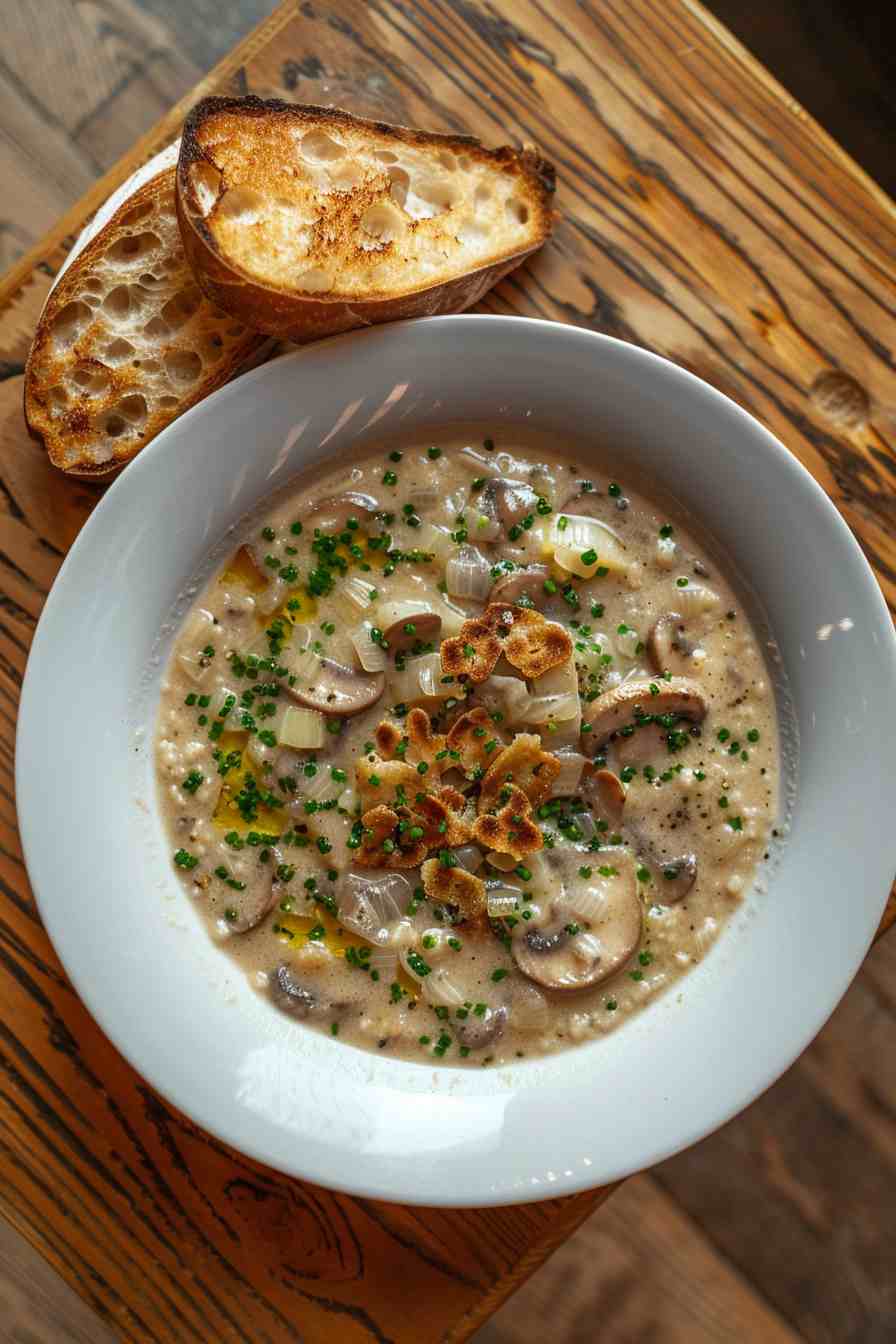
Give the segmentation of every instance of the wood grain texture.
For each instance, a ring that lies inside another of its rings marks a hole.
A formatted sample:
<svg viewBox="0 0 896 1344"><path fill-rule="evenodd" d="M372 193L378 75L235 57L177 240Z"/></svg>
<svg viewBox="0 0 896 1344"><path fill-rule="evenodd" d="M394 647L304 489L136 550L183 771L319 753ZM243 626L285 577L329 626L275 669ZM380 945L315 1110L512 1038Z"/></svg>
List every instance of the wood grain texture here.
<svg viewBox="0 0 896 1344"><path fill-rule="evenodd" d="M152 1093L98 1032L66 981L37 918L20 859L10 765L18 690L34 625L56 570L98 494L55 475L21 424L21 372L33 327L52 275L82 222L118 181L175 133L187 102L214 88L345 104L362 114L480 135L486 141L533 140L558 164L560 223L552 246L487 298L484 308L576 322L657 349L696 371L758 415L809 467L839 506L875 566L891 608L896 600L893 319L896 217L888 200L692 0L561 4L428 0L303 0L284 6L131 151L0 283L0 972L5 997L0 1039L0 1209L126 1340L461 1340L595 1208L595 1194L523 1208L459 1213L404 1209L347 1199L276 1176L205 1136ZM752 1136L778 1186L782 1233L830 1232L830 1210L816 1208L826 1162L758 1119ZM682 1206L708 1222L716 1248L739 1263L701 1148L677 1161L693 1164L688 1178L660 1172ZM857 1219L865 1205L884 1218L892 1177L873 1185L847 1153ZM106 153L120 106L113 97L80 146L83 154ZM791 1281L779 1289L781 1320L768 1308L769 1331L798 1314L817 1324ZM727 1196L753 1217L748 1166L735 1150ZM787 1116L800 1124L800 1089L828 1101L810 1062L800 1065ZM887 1099L878 1118L863 1120L867 1140L884 1153ZM832 1142L842 1113L839 1093L824 1106ZM850 1076L841 1089L855 1107L869 1081ZM419 1314L408 1309L408 1284L427 1307L424 1337ZM863 1318L853 1299L836 1319L850 1328ZM667 1209L656 1205L660 1238Z"/></svg>

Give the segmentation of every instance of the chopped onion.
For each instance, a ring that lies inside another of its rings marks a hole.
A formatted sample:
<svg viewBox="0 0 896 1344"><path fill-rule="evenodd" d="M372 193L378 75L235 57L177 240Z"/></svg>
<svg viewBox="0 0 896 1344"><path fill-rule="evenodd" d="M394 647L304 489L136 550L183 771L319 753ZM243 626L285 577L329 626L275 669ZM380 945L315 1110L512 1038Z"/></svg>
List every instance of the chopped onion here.
<svg viewBox="0 0 896 1344"><path fill-rule="evenodd" d="M501 475L501 467L495 455L488 455L480 453L471 447L467 446L462 448L458 456L458 463L472 472L476 476L483 474L490 476Z"/></svg>
<svg viewBox="0 0 896 1344"><path fill-rule="evenodd" d="M373 944L384 945L389 943L391 930L402 921L413 893L411 882L401 874L390 873L372 877L349 871L343 879L339 902L338 917L341 924Z"/></svg>
<svg viewBox="0 0 896 1344"><path fill-rule="evenodd" d="M299 790L304 797L318 802L328 797L334 796L339 785L335 785L328 767L319 765L313 774L307 775L302 771L298 778L298 784Z"/></svg>
<svg viewBox="0 0 896 1344"><path fill-rule="evenodd" d="M581 842L590 843L598 834L596 824L593 815L588 811L574 813L574 822L581 835Z"/></svg>
<svg viewBox="0 0 896 1344"><path fill-rule="evenodd" d="M626 568L625 548L619 537L605 524L596 519L574 515L560 514L553 518L550 533L550 542L553 547L555 560L567 571L586 578L593 577L599 566L618 572ZM587 563L583 556L589 556ZM594 560L589 559L593 552Z"/></svg>
<svg viewBox="0 0 896 1344"><path fill-rule="evenodd" d="M531 697L524 681L516 677L493 674L476 688L477 698L488 710L499 710L510 724L526 721L526 712L531 701Z"/></svg>
<svg viewBox="0 0 896 1344"><path fill-rule="evenodd" d="M437 562L443 566L447 564L448 560L456 553L457 546L450 529L435 524L431 522L423 522L420 528L414 530L414 546L420 550L434 555Z"/></svg>
<svg viewBox="0 0 896 1344"><path fill-rule="evenodd" d="M463 994L452 980L450 972L444 967L434 967L430 973L421 982L423 997L432 1005L438 1007L457 1008L463 1006L465 999Z"/></svg>
<svg viewBox="0 0 896 1344"><path fill-rule="evenodd" d="M484 600L488 595L492 586L491 565L487 558L473 545L463 545L457 555L448 561L445 572L447 591L454 597Z"/></svg>
<svg viewBox="0 0 896 1344"><path fill-rule="evenodd" d="M677 588L671 603L672 608L684 615L694 616L704 614L715 609L720 604L720 597L715 591L704 585L696 584L689 584L685 587Z"/></svg>
<svg viewBox="0 0 896 1344"><path fill-rule="evenodd" d="M497 919L504 918L517 912L520 908L522 897L522 889L500 880L492 879L487 882L486 895L488 917Z"/></svg>
<svg viewBox="0 0 896 1344"><path fill-rule="evenodd" d="M551 797L568 797L574 795L579 791L583 769L586 763L586 758L578 752L564 750L556 753L556 758L562 766L559 773L552 782Z"/></svg>
<svg viewBox="0 0 896 1344"><path fill-rule="evenodd" d="M540 696L561 695L578 691L578 677L574 661L570 657L566 662L552 669L533 680L531 684L533 695Z"/></svg>
<svg viewBox="0 0 896 1344"><path fill-rule="evenodd" d="M337 588L336 595L342 605L350 613L369 610L375 599L373 595L378 592L375 585L358 576L352 575L340 581Z"/></svg>
<svg viewBox="0 0 896 1344"><path fill-rule="evenodd" d="M315 710L293 706L288 706L285 711L280 726L278 737L281 745L291 747L305 749L316 749L324 746L325 734L324 716Z"/></svg>
<svg viewBox="0 0 896 1344"><path fill-rule="evenodd" d="M256 604L258 609L267 616L282 606L287 599L288 595L291 590L290 585L279 578L275 578L268 583L267 587L256 595Z"/></svg>
<svg viewBox="0 0 896 1344"><path fill-rule="evenodd" d="M481 849L475 845L462 845L450 851L457 860L458 866L468 872L475 873L481 868L484 860Z"/></svg>
<svg viewBox="0 0 896 1344"><path fill-rule="evenodd" d="M211 660L201 652L210 641L214 626L212 614L201 608L189 621L180 640L181 644L190 644L190 652L178 654L178 662L182 669L196 682L201 682L207 675L211 666Z"/></svg>
<svg viewBox="0 0 896 1344"><path fill-rule="evenodd" d="M638 632L630 628L626 628L622 633L617 632L613 637L613 644L618 658L630 664L636 661L639 656L637 651L640 640Z"/></svg>
<svg viewBox="0 0 896 1344"><path fill-rule="evenodd" d="M574 889L565 899L565 904L578 919L590 925L597 925L606 914L607 906L606 896L592 886L586 886Z"/></svg>
<svg viewBox="0 0 896 1344"><path fill-rule="evenodd" d="M486 856L486 863L491 867L499 871L506 872L511 872L517 866L517 861L512 855L499 851L491 851Z"/></svg>
<svg viewBox="0 0 896 1344"><path fill-rule="evenodd" d="M349 638L354 648L362 668L368 672L377 672L385 669L388 662L387 653L380 644L371 638L371 632L375 627L371 621L365 621L349 632Z"/></svg>
<svg viewBox="0 0 896 1344"><path fill-rule="evenodd" d="M578 691L562 695L553 695L530 698L528 706L522 720L527 724L540 725L551 723L562 723L580 717L580 703Z"/></svg>
<svg viewBox="0 0 896 1344"><path fill-rule="evenodd" d="M348 786L338 795L337 808L353 815L358 804L358 795L353 787Z"/></svg>
<svg viewBox="0 0 896 1344"><path fill-rule="evenodd" d="M512 1018L514 1026L525 1031L541 1031L548 1025L549 1009L547 999L532 985L522 983L515 987L512 1002Z"/></svg>
<svg viewBox="0 0 896 1344"><path fill-rule="evenodd" d="M666 537L659 537L656 542L655 561L659 569L669 570L675 567L678 554L678 547L673 539Z"/></svg>
<svg viewBox="0 0 896 1344"><path fill-rule="evenodd" d="M390 671L389 678L390 694L396 702L413 703L423 698L447 698L458 695L458 687L455 682L443 683L440 655L436 652L408 659L403 669Z"/></svg>
<svg viewBox="0 0 896 1344"><path fill-rule="evenodd" d="M591 933L580 933L572 939L573 952L576 957L586 963L592 964L599 959L603 951L603 943L597 936Z"/></svg>

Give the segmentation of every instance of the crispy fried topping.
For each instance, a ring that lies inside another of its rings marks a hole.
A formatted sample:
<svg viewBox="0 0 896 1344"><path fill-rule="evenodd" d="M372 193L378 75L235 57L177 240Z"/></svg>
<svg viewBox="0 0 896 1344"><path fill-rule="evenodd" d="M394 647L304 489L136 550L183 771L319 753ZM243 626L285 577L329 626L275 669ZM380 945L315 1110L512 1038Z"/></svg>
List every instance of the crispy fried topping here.
<svg viewBox="0 0 896 1344"><path fill-rule="evenodd" d="M470 619L462 625L459 635L443 640L440 647L442 674L456 677L459 681L482 682L490 675L501 653L501 642L491 628L484 620Z"/></svg>
<svg viewBox="0 0 896 1344"><path fill-rule="evenodd" d="M451 762L445 757L437 760L438 755L446 750L446 741L444 735L433 732L429 714L421 708L412 708L407 716L406 723L409 745L405 757L415 765L424 762L432 769L442 771L450 767Z"/></svg>
<svg viewBox="0 0 896 1344"><path fill-rule="evenodd" d="M485 912L486 904L486 886L481 879L459 867L446 867L437 858L426 860L422 867L421 872L424 889L428 898L435 903L455 905L466 919L473 919Z"/></svg>
<svg viewBox="0 0 896 1344"><path fill-rule="evenodd" d="M444 788L436 795L427 795L417 799L412 808L412 823L423 827L423 839L428 849L450 847L465 844L470 838L472 816L468 819L464 814L466 810L466 800L462 794L452 788Z"/></svg>
<svg viewBox="0 0 896 1344"><path fill-rule="evenodd" d="M510 854L517 860L544 847L541 829L534 822L528 798L520 788L508 786L509 797L504 801L504 792L500 793L503 804L495 815L488 813L482 814L477 818L473 828L473 839L486 848Z"/></svg>
<svg viewBox="0 0 896 1344"><path fill-rule="evenodd" d="M516 786L525 794L531 806L537 806L549 797L552 785L561 768L561 764L553 754L543 751L539 734L517 734L512 744L503 750L490 766L483 780L479 801L479 812L489 811L503 804L502 791L508 786Z"/></svg>
<svg viewBox="0 0 896 1344"><path fill-rule="evenodd" d="M481 767L486 770L489 764L496 759L496 752L505 745L504 736L497 728L487 710L482 705L465 712L453 725L447 735L447 750L459 753L460 759L452 757L448 763L466 771Z"/></svg>
<svg viewBox="0 0 896 1344"><path fill-rule="evenodd" d="M393 760L399 755L398 749L403 738L403 734L398 726L390 721L384 719L376 728L374 734L374 740L377 752L383 760Z"/></svg>
<svg viewBox="0 0 896 1344"><path fill-rule="evenodd" d="M458 636L442 641L441 652L443 672L474 683L482 682L491 674L501 654L528 679L533 679L568 660L572 653L572 640L568 632L558 623L548 621L534 609L503 603L491 603L480 617L465 621Z"/></svg>
<svg viewBox="0 0 896 1344"><path fill-rule="evenodd" d="M379 806L393 807L411 804L422 785L421 777L414 767L401 760L370 760L365 757L356 761L356 780L362 811Z"/></svg>
<svg viewBox="0 0 896 1344"><path fill-rule="evenodd" d="M388 806L377 806L365 812L362 818L362 828L361 843L354 860L357 866L390 869L416 868L426 856L426 845L421 838L411 839L409 826L401 829L402 818Z"/></svg>

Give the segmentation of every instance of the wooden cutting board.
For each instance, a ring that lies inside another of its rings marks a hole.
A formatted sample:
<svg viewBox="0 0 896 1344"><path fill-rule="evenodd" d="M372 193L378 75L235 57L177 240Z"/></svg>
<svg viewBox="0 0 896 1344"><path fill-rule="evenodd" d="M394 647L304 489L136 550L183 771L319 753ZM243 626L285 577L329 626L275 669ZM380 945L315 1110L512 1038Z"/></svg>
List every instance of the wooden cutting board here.
<svg viewBox="0 0 896 1344"><path fill-rule="evenodd" d="M13 799L12 758L18 692L33 628L58 567L100 493L55 474L25 432L21 417L22 373L30 337L52 278L81 226L117 183L177 133L185 108L210 91L342 104L361 114L504 141L534 140L558 164L560 222L552 245L489 296L482 308L586 325L662 352L707 379L758 416L806 464L837 504L874 566L892 610L896 595L896 377L891 336L896 308L896 210L884 195L700 6L689 0L574 3L305 0L283 5L129 153L0 283L0 978L3 1008L0 1026L0 1210L127 1341L464 1340L610 1192L604 1191L512 1209L457 1211L404 1208L342 1197L279 1176L212 1140L156 1096L102 1036L73 993L42 929L22 866ZM72 892L74 912L91 894ZM883 927L896 917L892 898Z"/></svg>

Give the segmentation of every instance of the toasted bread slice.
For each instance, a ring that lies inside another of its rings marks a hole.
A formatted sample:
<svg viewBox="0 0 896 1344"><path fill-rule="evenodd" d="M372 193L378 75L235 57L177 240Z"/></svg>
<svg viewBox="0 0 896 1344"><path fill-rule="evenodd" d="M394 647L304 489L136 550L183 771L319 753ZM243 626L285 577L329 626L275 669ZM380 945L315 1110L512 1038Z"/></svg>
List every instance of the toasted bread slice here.
<svg viewBox="0 0 896 1344"><path fill-rule="evenodd" d="M175 170L172 166L140 187L72 261L51 294L38 325L27 362L25 380L25 414L30 432L44 444L53 463L74 476L102 477L117 471L168 423L231 376L266 340L207 302L186 263L178 228L175 204Z"/></svg>
<svg viewBox="0 0 896 1344"><path fill-rule="evenodd" d="M264 332L299 342L377 322L464 310L476 302L494 283L544 242L551 232L554 169L533 150L484 149L476 139L423 132L357 118L343 111L269 101L212 97L200 101L185 121L178 166L177 199L184 247L206 296L240 320Z"/></svg>

